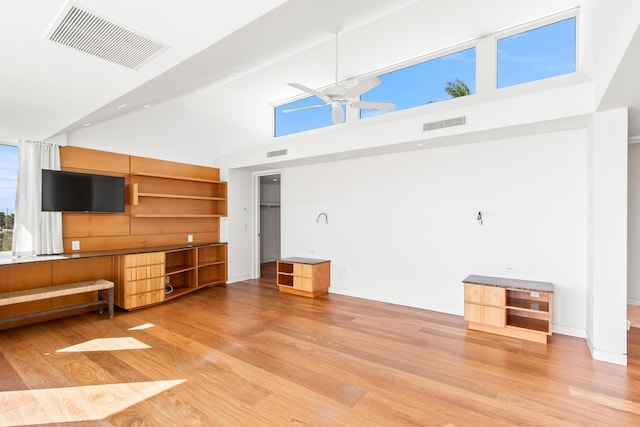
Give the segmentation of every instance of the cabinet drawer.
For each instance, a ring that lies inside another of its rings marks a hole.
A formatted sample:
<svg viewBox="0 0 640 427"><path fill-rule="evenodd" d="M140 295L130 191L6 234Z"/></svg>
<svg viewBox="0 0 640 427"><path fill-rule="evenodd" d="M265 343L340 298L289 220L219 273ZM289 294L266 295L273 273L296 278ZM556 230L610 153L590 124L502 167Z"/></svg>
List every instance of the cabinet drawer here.
<svg viewBox="0 0 640 427"><path fill-rule="evenodd" d="M504 327L506 322L505 315L505 311L503 308L486 306L477 304L465 303L464 306L464 318L466 321L486 324L500 327Z"/></svg>
<svg viewBox="0 0 640 427"><path fill-rule="evenodd" d="M164 301L164 290L136 294L127 296L125 300L125 309L131 309L159 303Z"/></svg>
<svg viewBox="0 0 640 427"><path fill-rule="evenodd" d="M314 289L313 285L314 283L312 278L308 277L294 277L294 288L306 291L313 291Z"/></svg>
<svg viewBox="0 0 640 427"><path fill-rule="evenodd" d="M308 264L302 264L296 263L295 265L294 263L294 268L293 272L294 276L311 277L312 277L313 273L313 266Z"/></svg>
<svg viewBox="0 0 640 427"><path fill-rule="evenodd" d="M164 281L163 277L155 277L155 278L127 281L125 283L125 289L124 294L129 295L148 292L151 291L160 291L164 292Z"/></svg>
<svg viewBox="0 0 640 427"><path fill-rule="evenodd" d="M464 299L465 303L470 303L504 308L505 304L505 289L503 288L465 283L464 288Z"/></svg>

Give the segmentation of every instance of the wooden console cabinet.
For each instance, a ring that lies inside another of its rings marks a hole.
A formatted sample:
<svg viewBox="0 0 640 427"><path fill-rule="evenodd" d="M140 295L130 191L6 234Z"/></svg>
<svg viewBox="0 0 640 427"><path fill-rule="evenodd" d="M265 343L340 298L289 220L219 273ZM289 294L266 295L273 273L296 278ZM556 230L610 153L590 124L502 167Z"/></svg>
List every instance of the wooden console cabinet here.
<svg viewBox="0 0 640 427"><path fill-rule="evenodd" d="M212 243L202 245L179 248L163 251L122 255L118 256L115 290L115 302L119 307L129 310L164 302L204 287L226 283L227 277L227 243Z"/></svg>
<svg viewBox="0 0 640 427"><path fill-rule="evenodd" d="M330 261L326 260L310 258L292 257L278 260L277 265L277 282L280 292L312 297L327 293L330 283Z"/></svg>
<svg viewBox="0 0 640 427"><path fill-rule="evenodd" d="M464 317L468 324L469 329L473 329L542 343L547 343L547 337L552 334L552 310L553 288L552 283L483 276L470 275L464 281Z"/></svg>

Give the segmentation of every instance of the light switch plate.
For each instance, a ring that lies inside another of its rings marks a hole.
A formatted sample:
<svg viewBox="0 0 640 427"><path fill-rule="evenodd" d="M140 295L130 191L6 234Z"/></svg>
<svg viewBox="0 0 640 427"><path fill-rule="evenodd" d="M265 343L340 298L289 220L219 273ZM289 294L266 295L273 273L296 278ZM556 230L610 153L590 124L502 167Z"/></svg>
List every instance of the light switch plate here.
<svg viewBox="0 0 640 427"><path fill-rule="evenodd" d="M72 241L72 250L80 250L80 241Z"/></svg>

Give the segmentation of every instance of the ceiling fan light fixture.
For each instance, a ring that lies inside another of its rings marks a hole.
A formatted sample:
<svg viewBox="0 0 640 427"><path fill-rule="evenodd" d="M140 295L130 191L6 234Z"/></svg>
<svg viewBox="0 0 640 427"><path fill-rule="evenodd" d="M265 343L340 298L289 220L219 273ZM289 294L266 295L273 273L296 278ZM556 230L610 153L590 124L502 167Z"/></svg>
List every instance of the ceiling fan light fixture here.
<svg viewBox="0 0 640 427"><path fill-rule="evenodd" d="M343 122L344 120L344 116L342 106L338 101L338 105L335 105L335 101L331 111L332 120L333 124L339 124Z"/></svg>

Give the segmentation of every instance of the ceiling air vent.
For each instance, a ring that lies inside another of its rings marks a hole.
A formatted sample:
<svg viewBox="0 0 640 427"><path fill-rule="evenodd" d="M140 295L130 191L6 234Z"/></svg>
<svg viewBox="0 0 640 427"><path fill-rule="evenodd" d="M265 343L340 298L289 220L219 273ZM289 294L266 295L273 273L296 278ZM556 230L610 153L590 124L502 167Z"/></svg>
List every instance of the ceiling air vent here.
<svg viewBox="0 0 640 427"><path fill-rule="evenodd" d="M462 125L466 124L466 116L460 117L432 122L423 124L423 131L427 131Z"/></svg>
<svg viewBox="0 0 640 427"><path fill-rule="evenodd" d="M273 157L282 156L287 154L287 149L282 149L275 151L267 152L267 157Z"/></svg>
<svg viewBox="0 0 640 427"><path fill-rule="evenodd" d="M46 36L50 40L112 62L132 69L136 69L162 51L166 46L120 25L98 16L73 4L69 4L62 12Z"/></svg>

